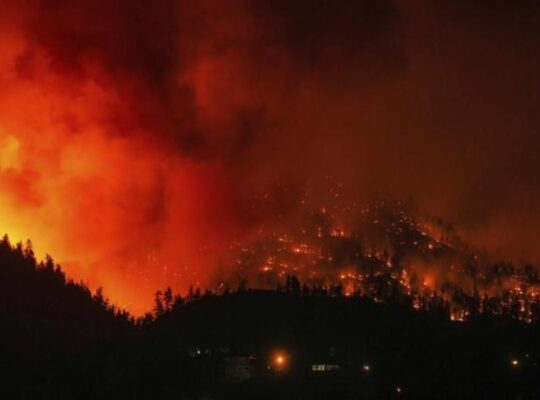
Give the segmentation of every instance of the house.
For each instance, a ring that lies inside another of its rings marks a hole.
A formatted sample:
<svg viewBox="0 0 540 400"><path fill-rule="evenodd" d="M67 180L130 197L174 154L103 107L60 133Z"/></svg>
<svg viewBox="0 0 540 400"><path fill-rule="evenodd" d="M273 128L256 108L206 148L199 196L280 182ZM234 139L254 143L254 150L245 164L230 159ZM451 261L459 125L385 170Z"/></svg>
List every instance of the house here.
<svg viewBox="0 0 540 400"><path fill-rule="evenodd" d="M309 369L311 373L320 374L336 373L343 369L344 365L342 355L342 351L335 346L329 346L321 348L321 350L313 353L310 359L310 367Z"/></svg>

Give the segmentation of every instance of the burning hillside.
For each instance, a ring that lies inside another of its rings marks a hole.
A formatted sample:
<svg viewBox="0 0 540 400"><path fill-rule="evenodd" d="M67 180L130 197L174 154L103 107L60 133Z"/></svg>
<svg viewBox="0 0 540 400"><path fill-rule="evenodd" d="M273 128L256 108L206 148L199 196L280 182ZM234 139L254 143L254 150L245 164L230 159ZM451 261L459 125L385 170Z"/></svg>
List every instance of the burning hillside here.
<svg viewBox="0 0 540 400"><path fill-rule="evenodd" d="M537 271L531 265L515 266L509 263L494 263L487 254L470 249L457 235L452 226L439 219L423 216L414 205L389 201L376 201L362 207L358 204L341 204L340 184L332 186L329 191L335 205L314 207L307 197L300 197L300 216L287 228L261 227L253 240L235 242L223 269L224 273L220 276L221 282L238 283L245 279L251 287L303 292L310 295L361 296L370 298L377 302L392 301L409 304L416 309L447 314L453 320L463 320L480 313L507 314L514 318L530 322L540 315L540 283Z"/></svg>

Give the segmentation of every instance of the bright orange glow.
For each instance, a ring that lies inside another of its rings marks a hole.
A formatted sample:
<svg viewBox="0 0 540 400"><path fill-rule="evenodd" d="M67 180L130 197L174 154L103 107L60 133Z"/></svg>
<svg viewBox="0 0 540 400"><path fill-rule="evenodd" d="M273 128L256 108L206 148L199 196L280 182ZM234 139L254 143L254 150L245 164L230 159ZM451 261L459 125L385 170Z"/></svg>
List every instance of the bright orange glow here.
<svg viewBox="0 0 540 400"><path fill-rule="evenodd" d="M287 354L281 351L273 354L271 358L271 363L270 367L275 370L277 371L281 371L285 370L288 366L288 364L289 358Z"/></svg>
<svg viewBox="0 0 540 400"><path fill-rule="evenodd" d="M133 47L132 31L123 31L121 17L104 6L97 14L82 12L92 3L84 1L53 13L9 0L0 16L0 207L0 235L7 233L13 241L31 239L38 258L50 253L72 279L84 281L93 290L100 286L113 302L137 314L151 310L154 291L169 285L176 291L185 291L191 283L210 286L217 257L229 243L231 237L243 231L245 222L232 175L222 157L211 153L238 132L237 115L254 104L259 91L243 73L246 61L237 53L192 55L186 68L165 65L144 55L144 49ZM167 56L175 57L177 41L152 27L139 36L152 43L152 54L171 38L175 48L166 49ZM72 28L99 41L87 52L84 44L69 46L63 40ZM157 7L144 7L144 12L165 23L179 17L170 10ZM227 28L229 20L226 16L216 30L220 41L245 32ZM211 33L192 38L202 50L216 40ZM169 69L156 83L156 67ZM239 16L245 29L249 28L248 17ZM160 97L170 90L171 103ZM223 93L227 93L229 100L223 103ZM190 93L185 100L180 92ZM101 32L113 32L100 38Z"/></svg>
<svg viewBox="0 0 540 400"><path fill-rule="evenodd" d="M164 151L152 137L153 132L137 126L126 132L112 120L116 113L127 112L121 86L107 84L106 73L89 60L83 76L66 76L57 74L49 59L38 51L32 61L36 76L21 78L15 61L25 55L32 45L15 32L0 38L0 83L2 87L0 98L0 235L8 234L12 242L32 240L37 257L41 258L49 252L71 278L84 281L93 290L103 286L105 294L116 304L138 315L151 309L153 294L157 289L167 286L183 291L192 283L207 284L217 252L228 244L223 240L237 229L230 187L219 162L197 163L180 153Z"/></svg>
<svg viewBox="0 0 540 400"><path fill-rule="evenodd" d="M393 198L408 198L448 221L456 220L455 233L485 248L500 249L515 259L540 260L537 236L540 185L536 185L537 116L523 88L531 87L518 61L505 64L496 59L474 63L490 67L485 77L504 75L513 80L504 88L481 84L493 92L492 101L463 108L455 101L481 80L455 57L432 60L429 41L410 42L399 37L423 38L424 15L399 2L403 12L379 12L365 17L382 30L341 24L338 9L319 1L313 13L297 13L284 2L260 10L255 2L185 1L119 2L80 0L56 7L53 1L3 0L0 19L0 235L7 233L13 241L31 239L39 259L49 252L73 280L83 280L93 290L101 286L114 303L137 314L150 310L154 292L167 286L182 292L191 284L214 289L222 274L236 274L234 267L219 265L232 241L256 236L263 225L267 230L278 224L298 226L298 204L291 192L273 200L274 187L305 190L323 175L339 176L340 181L329 197L315 191L309 205L326 219L334 219L344 201L359 204L383 193ZM397 277L408 295L416 292L413 308L422 309L433 291L446 282L456 284L453 267L440 266L437 258L452 251L446 247L448 224L418 221L419 235L413 236L415 255L432 258L422 266L416 256L394 257L392 240L378 247L348 219L311 227L316 243L285 238L286 249L295 259L270 261L257 267L269 283L274 275L294 274L301 265L364 264L394 272L405 260L410 273ZM365 253L343 260L320 244L345 244L354 232ZM345 294L367 293L357 270L342 276ZM450 94L434 90L448 68L463 79L449 86ZM513 163L508 163L508 136L520 131ZM302 31L319 23L320 10L330 13L325 29ZM370 219L368 230L387 228L384 215ZM522 303L519 319L531 322L530 307ZM401 14L411 16L411 23L387 26ZM440 104L439 112L425 119L426 104ZM404 217L382 236L392 236L401 224L413 221ZM468 316L458 310L452 319L465 321ZM514 127L504 115L519 116ZM492 193L504 194L499 203L492 200ZM500 179L502 171L520 179ZM457 46L443 39L452 54ZM462 121L464 129L456 129L452 121ZM407 59L418 68L403 68ZM411 97L411 87L424 95ZM342 37L357 37L362 40L342 41ZM477 54L475 44L466 54ZM259 208L259 199L271 200ZM483 151L489 139L490 152ZM369 215L371 205L361 212Z"/></svg>

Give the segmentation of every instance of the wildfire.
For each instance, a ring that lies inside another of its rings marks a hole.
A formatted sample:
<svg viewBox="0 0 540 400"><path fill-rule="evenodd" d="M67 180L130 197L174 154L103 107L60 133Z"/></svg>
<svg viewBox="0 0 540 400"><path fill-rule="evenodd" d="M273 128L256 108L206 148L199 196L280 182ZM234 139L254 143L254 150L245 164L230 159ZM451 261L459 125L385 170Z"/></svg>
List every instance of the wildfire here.
<svg viewBox="0 0 540 400"><path fill-rule="evenodd" d="M451 321L463 322L480 313L505 314L526 322L531 322L540 316L539 290L532 284L525 281L530 278L534 280L534 273L530 271L526 274L518 270L502 269L503 275L495 269L482 270L477 257L471 253L459 254L449 240L441 241L430 236L431 228L417 222L403 211L389 213L383 203L360 209L358 213L365 221L364 232L345 232L342 223L337 224L338 212L327 212L331 207L324 207L324 219L320 219L321 214L307 213L317 216L317 227L299 226L297 235L294 231L282 235L261 233L254 248L244 242L238 246L241 252L249 255L249 263L240 262L240 268L249 276L252 267L259 265L259 270L267 275L261 280L252 276L255 286L272 287L281 286L280 281L291 275L295 275L308 286L308 291L334 296L356 297L361 296L370 298L376 302L393 301L407 302L415 310L446 314ZM494 284L503 280L508 288L498 292L493 290ZM436 250L449 259L432 259ZM377 221L375 233L371 233L373 221ZM370 235L376 237L382 233L382 239L373 240ZM464 282L468 282L469 289L464 288ZM346 213L351 213L352 208L348 207ZM471 269L471 259L475 266Z"/></svg>

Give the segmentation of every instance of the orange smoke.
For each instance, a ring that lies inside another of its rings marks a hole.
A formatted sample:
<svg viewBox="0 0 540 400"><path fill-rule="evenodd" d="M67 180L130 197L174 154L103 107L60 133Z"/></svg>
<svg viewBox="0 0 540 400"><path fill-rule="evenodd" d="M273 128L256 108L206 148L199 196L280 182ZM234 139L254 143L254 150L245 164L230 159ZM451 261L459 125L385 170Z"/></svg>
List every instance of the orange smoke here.
<svg viewBox="0 0 540 400"><path fill-rule="evenodd" d="M26 77L19 71L21 59L27 54L29 45L22 34L10 29L9 35L0 35L0 64L2 92L0 96L0 231L7 233L14 242L32 238L37 255L43 257L47 251L60 262L71 277L83 280L93 289L102 286L117 304L138 313L149 308L154 290L165 285L181 288L193 281L205 281L204 266L211 262L210 249L221 246L220 237L231 228L227 209L230 202L226 175L217 162L200 164L173 152L165 152L152 145L143 129L126 135L110 122L110 110L122 111L124 101L117 87L106 85L100 79L99 65L85 64L85 76L62 76L55 72L46 54L33 54L32 76Z"/></svg>
<svg viewBox="0 0 540 400"><path fill-rule="evenodd" d="M32 239L38 257L50 252L74 280L82 279L93 289L102 286L115 303L137 313L150 308L154 291L166 285L180 291L191 283L204 285L221 249L256 216L252 211L247 188L255 189L279 178L273 166L266 164L261 173L255 172L262 160L273 156L259 150L275 145L277 137L265 136L276 119L297 100L288 100L291 77L297 68L288 54L246 1L236 1L233 8L211 0L195 5L190 2L164 0L150 6L137 2L80 1L75 3L40 0L29 3L7 1L0 23L0 229L15 241ZM260 180L270 166L273 174ZM302 81L294 79L301 93Z"/></svg>

